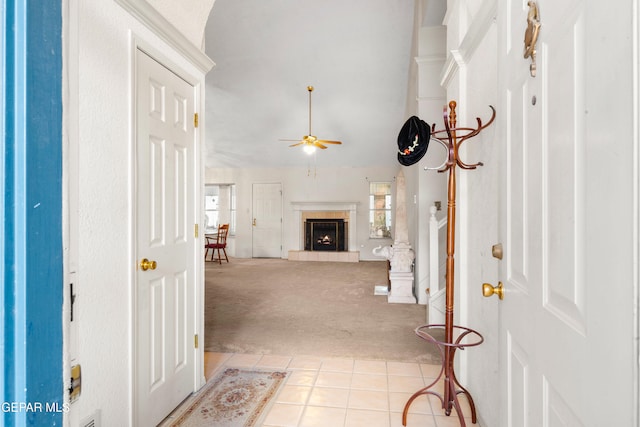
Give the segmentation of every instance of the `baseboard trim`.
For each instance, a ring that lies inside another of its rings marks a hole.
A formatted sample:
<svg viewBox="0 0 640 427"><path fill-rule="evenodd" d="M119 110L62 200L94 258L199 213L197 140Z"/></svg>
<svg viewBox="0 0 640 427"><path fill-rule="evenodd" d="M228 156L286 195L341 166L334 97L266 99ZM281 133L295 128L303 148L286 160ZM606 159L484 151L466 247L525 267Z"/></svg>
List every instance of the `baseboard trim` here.
<svg viewBox="0 0 640 427"><path fill-rule="evenodd" d="M313 261L336 262L360 262L360 251L343 251L339 252L319 251L305 251L289 250L288 260L293 261Z"/></svg>

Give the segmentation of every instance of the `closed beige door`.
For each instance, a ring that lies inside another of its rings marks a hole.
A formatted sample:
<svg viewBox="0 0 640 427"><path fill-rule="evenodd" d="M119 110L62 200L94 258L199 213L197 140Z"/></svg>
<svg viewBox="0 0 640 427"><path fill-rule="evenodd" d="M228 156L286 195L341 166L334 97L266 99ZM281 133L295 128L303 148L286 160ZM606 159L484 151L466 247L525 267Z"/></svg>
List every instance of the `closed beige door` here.
<svg viewBox="0 0 640 427"><path fill-rule="evenodd" d="M252 256L255 258L282 258L282 187L280 183L254 183L253 188L253 230L252 237L253 247Z"/></svg>

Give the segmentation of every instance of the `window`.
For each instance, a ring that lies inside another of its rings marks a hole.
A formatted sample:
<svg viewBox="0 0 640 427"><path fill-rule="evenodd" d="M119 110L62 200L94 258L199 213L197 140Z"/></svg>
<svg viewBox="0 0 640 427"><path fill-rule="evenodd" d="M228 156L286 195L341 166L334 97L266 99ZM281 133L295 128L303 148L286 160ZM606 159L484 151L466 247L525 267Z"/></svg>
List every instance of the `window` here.
<svg viewBox="0 0 640 427"><path fill-rule="evenodd" d="M205 197L205 232L210 232L217 228L219 221L219 215L218 194L206 194Z"/></svg>
<svg viewBox="0 0 640 427"><path fill-rule="evenodd" d="M230 221L229 234L235 235L236 229L236 185L230 185Z"/></svg>
<svg viewBox="0 0 640 427"><path fill-rule="evenodd" d="M369 206L370 212L369 216L370 238L391 238L391 182L370 182Z"/></svg>
<svg viewBox="0 0 640 427"><path fill-rule="evenodd" d="M234 184L227 184L223 185L205 185L205 233L214 231L220 224L229 224L229 234L234 235L236 230L236 189Z"/></svg>

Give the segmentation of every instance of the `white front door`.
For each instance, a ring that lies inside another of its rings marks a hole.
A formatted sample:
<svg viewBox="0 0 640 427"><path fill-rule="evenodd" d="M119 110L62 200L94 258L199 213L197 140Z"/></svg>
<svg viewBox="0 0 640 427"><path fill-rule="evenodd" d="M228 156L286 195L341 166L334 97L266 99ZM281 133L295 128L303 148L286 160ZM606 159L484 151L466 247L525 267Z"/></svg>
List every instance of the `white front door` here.
<svg viewBox="0 0 640 427"><path fill-rule="evenodd" d="M280 183L253 184L253 247L252 256L255 258L281 258L282 248L282 188Z"/></svg>
<svg viewBox="0 0 640 427"><path fill-rule="evenodd" d="M136 210L137 258L135 318L136 382L135 409L137 426L155 426L193 391L195 370L194 330L195 280L196 252L194 229L195 220L194 186L196 170L194 147L195 139L194 124L195 88L142 51L137 51L136 107L136 157L137 203ZM157 263L144 269L140 261L144 259Z"/></svg>
<svg viewBox="0 0 640 427"><path fill-rule="evenodd" d="M504 301L500 301L499 352L501 427L632 425L633 389L633 222L632 218L633 176L631 68L631 44L627 42L627 54L615 55L616 45L631 37L631 7L615 8L584 0L538 0L542 28L537 42L537 77L530 76L529 61L523 58L523 38L529 9L525 0L499 1L500 101L502 158L500 232L505 251L500 274L505 290ZM615 85L626 85L627 94Z"/></svg>

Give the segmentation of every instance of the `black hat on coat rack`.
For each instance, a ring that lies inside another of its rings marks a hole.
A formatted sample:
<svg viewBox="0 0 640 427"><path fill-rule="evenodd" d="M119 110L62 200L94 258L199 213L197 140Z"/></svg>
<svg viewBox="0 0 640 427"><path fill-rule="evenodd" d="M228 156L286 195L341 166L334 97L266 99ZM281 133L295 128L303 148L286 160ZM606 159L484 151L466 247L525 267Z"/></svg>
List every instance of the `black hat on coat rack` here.
<svg viewBox="0 0 640 427"><path fill-rule="evenodd" d="M409 166L416 163L426 154L429 143L431 131L428 124L416 116L411 116L405 123L400 130L397 141L398 149L397 159L403 166Z"/></svg>

